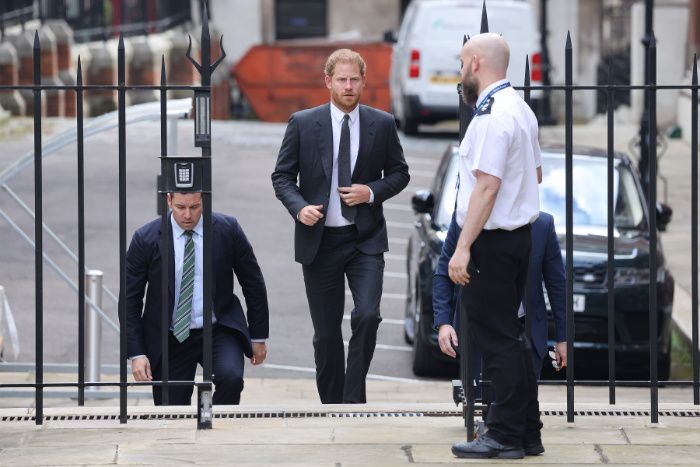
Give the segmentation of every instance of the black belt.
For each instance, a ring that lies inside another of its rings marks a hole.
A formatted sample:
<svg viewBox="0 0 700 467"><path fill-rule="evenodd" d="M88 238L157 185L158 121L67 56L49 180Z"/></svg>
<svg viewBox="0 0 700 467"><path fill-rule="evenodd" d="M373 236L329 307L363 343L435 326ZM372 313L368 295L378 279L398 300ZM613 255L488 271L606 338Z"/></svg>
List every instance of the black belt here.
<svg viewBox="0 0 700 467"><path fill-rule="evenodd" d="M328 231L330 233L348 233L353 232L357 230L355 225L353 224L349 224L351 225L341 226L324 226L324 231Z"/></svg>

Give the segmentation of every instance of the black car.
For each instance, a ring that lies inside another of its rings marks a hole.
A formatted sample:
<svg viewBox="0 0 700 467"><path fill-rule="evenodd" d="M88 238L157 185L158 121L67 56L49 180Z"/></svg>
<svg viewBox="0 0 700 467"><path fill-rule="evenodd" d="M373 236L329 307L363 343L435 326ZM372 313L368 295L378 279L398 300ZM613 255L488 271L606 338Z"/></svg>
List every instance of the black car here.
<svg viewBox="0 0 700 467"><path fill-rule="evenodd" d="M574 177L573 223L574 271L575 361L577 378L586 377L607 379L607 283L607 155L606 151L575 148L573 164ZM618 378L649 376L649 329L648 310L649 268L648 212L637 172L626 155L617 153L615 157L615 240L614 281L616 316L616 366ZM408 286L404 330L406 340L413 345L413 370L416 375L454 375L458 362L440 352L437 342L437 331L433 328L432 279L455 205L458 158L457 145L451 144L442 158L431 190L421 190L414 195L412 202L416 218L415 228L407 247ZM565 158L563 148L543 148L543 181L540 187L541 210L553 214L564 258L565 256ZM659 379L667 380L670 372L671 326L674 280L667 266L659 242L657 258ZM656 213L658 230L664 230L671 217L671 209L660 204ZM553 323L550 318L549 337L554 336Z"/></svg>

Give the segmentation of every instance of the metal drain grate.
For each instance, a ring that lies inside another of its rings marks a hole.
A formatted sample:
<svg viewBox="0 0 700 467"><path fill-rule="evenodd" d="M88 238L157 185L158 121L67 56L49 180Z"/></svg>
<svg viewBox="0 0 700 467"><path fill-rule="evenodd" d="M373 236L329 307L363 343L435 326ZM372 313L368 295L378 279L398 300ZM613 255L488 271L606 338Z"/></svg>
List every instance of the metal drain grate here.
<svg viewBox="0 0 700 467"><path fill-rule="evenodd" d="M462 412L454 411L404 412L293 412L280 411L276 412L252 412L214 413L214 419L268 419L291 418L382 418L454 416L459 416ZM79 421L83 420L96 421L110 421L119 420L119 415L46 415L43 420L50 421ZM160 420L195 419L197 414L135 414L127 415L127 420ZM6 416L0 417L0 422L12 422L35 421L35 416L31 415L23 416Z"/></svg>
<svg viewBox="0 0 700 467"><path fill-rule="evenodd" d="M625 416L646 417L650 417L650 411L646 410L583 410L585 411L576 410L574 412L574 416L603 416L618 417ZM700 410L659 410L658 415L662 417L700 417ZM541 415L546 416L566 416L567 412L562 410L552 411L547 410L541 411Z"/></svg>
<svg viewBox="0 0 700 467"><path fill-rule="evenodd" d="M43 420L48 421L108 421L119 420L119 415L45 415ZM131 415L127 415L127 420L152 420L175 419L195 419L197 415L193 414L135 414ZM23 416L6 416L0 417L0 422L10 422L35 421L35 416L31 415Z"/></svg>
<svg viewBox="0 0 700 467"><path fill-rule="evenodd" d="M274 419L305 418L395 418L436 417L462 417L462 410L447 410L443 411L386 412L324 412L320 411L310 412L290 412L286 411L217 413L213 414L215 419ZM650 412L646 410L578 410L573 413L577 416L628 417L650 417ZM44 416L44 421L112 421L119 420L119 415L48 415ZM196 413L167 414L153 413L151 414L135 414L127 415L127 420L163 420L196 419ZM700 410L661 410L658 415L662 417L700 417ZM0 422L22 422L35 421L35 416L31 415L22 416L0 416ZM541 416L566 416L566 410L543 410ZM481 415L477 411L476 416Z"/></svg>

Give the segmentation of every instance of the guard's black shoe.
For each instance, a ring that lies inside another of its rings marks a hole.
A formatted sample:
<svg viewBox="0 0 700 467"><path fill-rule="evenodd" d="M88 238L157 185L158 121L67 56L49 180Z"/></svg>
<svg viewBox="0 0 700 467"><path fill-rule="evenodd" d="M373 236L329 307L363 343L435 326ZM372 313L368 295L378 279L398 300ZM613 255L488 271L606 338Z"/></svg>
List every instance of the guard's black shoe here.
<svg viewBox="0 0 700 467"><path fill-rule="evenodd" d="M530 456L535 456L544 453L545 449L540 440L539 442L527 443L524 444L524 451L525 455Z"/></svg>
<svg viewBox="0 0 700 467"><path fill-rule="evenodd" d="M489 437L487 433L479 437L475 441L469 442L461 442L457 443L452 446L452 453L459 458L490 458L513 459L522 459L524 456L524 451L519 447L504 445Z"/></svg>

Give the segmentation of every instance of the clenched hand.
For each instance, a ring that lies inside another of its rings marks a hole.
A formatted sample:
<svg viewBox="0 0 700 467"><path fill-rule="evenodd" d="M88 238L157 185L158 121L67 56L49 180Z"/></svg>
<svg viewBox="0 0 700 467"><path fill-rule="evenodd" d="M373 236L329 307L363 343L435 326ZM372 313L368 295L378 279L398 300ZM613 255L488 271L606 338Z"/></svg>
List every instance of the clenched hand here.
<svg viewBox="0 0 700 467"><path fill-rule="evenodd" d="M324 217L322 209L323 209L323 205L308 205L301 209L298 215L299 221L305 225L310 226L314 226L318 221Z"/></svg>
<svg viewBox="0 0 700 467"><path fill-rule="evenodd" d="M338 190L342 201L349 206L354 206L359 204L368 203L370 199L370 190L367 185L359 184L353 184L349 187L339 187Z"/></svg>

